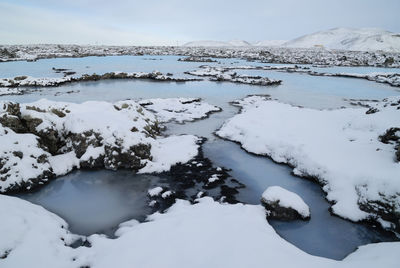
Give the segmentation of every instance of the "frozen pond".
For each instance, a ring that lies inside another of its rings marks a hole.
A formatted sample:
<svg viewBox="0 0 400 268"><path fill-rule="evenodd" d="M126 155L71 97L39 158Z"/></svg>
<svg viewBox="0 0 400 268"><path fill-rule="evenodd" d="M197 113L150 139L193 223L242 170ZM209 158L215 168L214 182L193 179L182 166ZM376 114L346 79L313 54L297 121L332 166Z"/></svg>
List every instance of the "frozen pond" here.
<svg viewBox="0 0 400 268"><path fill-rule="evenodd" d="M228 102L253 94L268 94L281 101L297 105L316 108L336 108L350 105L344 98L367 99L379 99L400 94L398 89L387 85L359 79L311 76L303 74L272 71L262 71L240 70L240 73L259 75L283 80L282 85L269 87L243 85L226 82L218 83L209 81L180 83L168 82L153 82L141 80L113 80L97 82L74 83L53 88L43 88L31 94L11 96L1 96L0 100L11 100L21 102L29 102L44 98L61 101L82 102L89 100L114 101L131 98L200 97L211 104L221 107L223 111L203 120L184 124L167 124L166 134L192 134L207 137L208 141L203 146L205 156L211 159L215 164L231 169L230 175L246 185L239 195L239 201L258 205L262 193L268 186L279 185L299 194L310 206L312 215L309 222L287 222L271 221L272 225L281 236L303 250L312 254L337 259L341 259L354 250L357 246L373 242L394 240L394 236L361 224L355 224L330 215L329 207L319 186L314 183L291 175L291 169L287 166L276 164L269 159L248 154L237 144L219 139L212 134L226 120L239 111ZM136 175L128 171L79 171L55 180L35 193L21 195L21 197L41 205L63 217L70 225L70 230L83 234L101 232L109 234L121 222L132 218L143 220L150 210L147 204L146 194L148 189L163 182L166 178L155 176ZM181 75L185 71L195 69L204 63L186 62L177 62L178 56L143 56L139 57L121 56L119 57L98 57L40 60L36 62L12 62L0 64L0 77L10 77L27 74L38 77L57 76L51 68L69 68L78 73L101 73L109 71L149 71L157 70ZM262 64L228 59L217 59L225 64L251 65ZM377 71L373 68L347 68L346 71L356 73ZM331 68L320 68L326 72ZM386 72L394 72L392 68Z"/></svg>
<svg viewBox="0 0 400 268"><path fill-rule="evenodd" d="M40 205L66 219L72 232L84 235L89 235L95 233L104 233L108 235L112 235L119 223L132 219L143 221L148 214L152 212L148 204L147 190L161 184L165 178L161 178L157 176L145 175L135 175L132 171L128 170L111 171L107 170L98 170L96 171L76 171L55 180L51 182L39 190L31 193L18 195L21 197L32 202Z"/></svg>

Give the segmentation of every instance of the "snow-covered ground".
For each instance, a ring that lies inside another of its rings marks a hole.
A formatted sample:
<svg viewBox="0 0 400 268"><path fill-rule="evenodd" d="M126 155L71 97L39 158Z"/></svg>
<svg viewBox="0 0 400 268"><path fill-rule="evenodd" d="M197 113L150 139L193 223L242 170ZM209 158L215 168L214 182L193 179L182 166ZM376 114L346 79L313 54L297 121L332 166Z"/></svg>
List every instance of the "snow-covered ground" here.
<svg viewBox="0 0 400 268"><path fill-rule="evenodd" d="M380 136L385 134L388 129L400 126L400 101L398 97L379 102L367 103L368 108L350 108L334 110L319 110L297 107L271 100L267 97L257 96L252 96L236 102L242 109L241 113L228 120L216 134L221 137L241 143L243 148L255 154L268 155L275 161L281 163L286 163L294 167L294 173L301 176L312 177L321 183L329 201L333 202L332 209L333 213L354 221L369 219L375 219L385 227L399 229L398 216L400 209L400 164L396 159L396 145L391 143L386 144L380 141ZM382 218L393 223L384 222Z"/></svg>
<svg viewBox="0 0 400 268"><path fill-rule="evenodd" d="M111 169L124 168L130 168L150 173L167 171L174 164L186 162L197 155L199 138L191 135L160 137L159 126L155 115L133 100L120 101L115 103L92 101L79 104L41 100L33 103L21 104L6 102L0 102L0 191L27 189L42 184L55 176L63 175L75 168L84 167L103 167ZM191 101L185 104L181 98L181 110L176 110L174 115L182 113L182 118L194 118L217 108L204 103L195 104ZM179 100L168 99L169 103L179 102Z"/></svg>
<svg viewBox="0 0 400 268"><path fill-rule="evenodd" d="M82 246L75 248L68 246L79 237L68 232L68 225L64 220L40 207L14 197L0 195L0 216L2 220L0 227L0 267L91 267L95 268L106 267L257 267L273 266L278 267L397 267L400 259L397 253L400 249L400 242L374 244L362 247L342 261L337 261L309 255L282 239L266 221L264 208L259 205L245 205L241 204L231 205L218 203L207 197L199 199L197 204L191 205L188 201L179 200L164 214L156 213L148 217L148 221L143 223L133 220L122 223L116 232L117 238L112 239L96 234L86 238L91 247Z"/></svg>
<svg viewBox="0 0 400 268"><path fill-rule="evenodd" d="M171 55L222 58L236 58L254 61L258 61L274 63L313 64L335 66L369 66L400 67L400 53L377 51L362 51L330 50L315 48L261 47L263 46L241 46L217 47L187 47L183 46L177 47L144 47L122 46L88 46L66 45L0 45L0 51L5 51L8 53L0 53L0 61L36 60L45 58L66 57L108 56L125 55Z"/></svg>

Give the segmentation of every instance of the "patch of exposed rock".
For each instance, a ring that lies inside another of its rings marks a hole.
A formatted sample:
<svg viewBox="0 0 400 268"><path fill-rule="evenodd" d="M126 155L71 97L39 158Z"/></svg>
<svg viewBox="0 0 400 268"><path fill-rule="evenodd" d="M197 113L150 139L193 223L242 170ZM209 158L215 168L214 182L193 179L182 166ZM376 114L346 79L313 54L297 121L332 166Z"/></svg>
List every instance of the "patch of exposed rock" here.
<svg viewBox="0 0 400 268"><path fill-rule="evenodd" d="M385 133L379 137L380 141L386 144L394 144L395 146L395 156L397 161L400 162L400 128L398 127L393 127L389 129L387 129Z"/></svg>

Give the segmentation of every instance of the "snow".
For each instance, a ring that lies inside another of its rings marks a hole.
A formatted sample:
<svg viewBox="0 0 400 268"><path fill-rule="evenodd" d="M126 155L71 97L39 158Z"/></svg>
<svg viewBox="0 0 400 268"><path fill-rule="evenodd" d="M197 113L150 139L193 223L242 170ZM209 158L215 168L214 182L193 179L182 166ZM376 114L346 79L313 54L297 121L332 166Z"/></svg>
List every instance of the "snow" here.
<svg viewBox="0 0 400 268"><path fill-rule="evenodd" d="M381 243L364 246L340 262L307 254L280 237L268 223L265 218L265 211L262 206L238 204L232 205L218 203L207 197L198 199L198 203L191 205L188 201L178 200L165 214L156 213L148 217L148 221L140 223L135 220L130 220L121 224L115 234L118 238L110 239L103 235L93 235L87 238L92 246L73 248L66 246L79 237L67 231L68 224L57 216L36 205L14 197L0 195L0 217L2 221L0 228L0 252L7 256L0 260L1 267L78 267L89 266L94 268L109 267L194 267L216 267L263 267L267 265L273 267L381 267L397 267L400 260L398 253L400 249L400 242Z"/></svg>
<svg viewBox="0 0 400 268"><path fill-rule="evenodd" d="M273 47L280 46L287 42L287 40L261 40L263 41L259 41L253 44L254 46L265 47Z"/></svg>
<svg viewBox="0 0 400 268"><path fill-rule="evenodd" d="M220 180L220 177L219 179L218 174L213 174L208 180L209 183L212 183L216 181Z"/></svg>
<svg viewBox="0 0 400 268"><path fill-rule="evenodd" d="M187 47L240 47L245 46L243 47L250 46L252 45L246 41L242 40L231 40L227 42L220 41L206 40L202 40L200 41L195 41L186 43L182 46Z"/></svg>
<svg viewBox="0 0 400 268"><path fill-rule="evenodd" d="M267 48L260 46L233 46L226 42L218 42L206 41L204 46L197 47L193 46L156 47L120 46L101 46L53 45L0 45L0 50L6 50L10 53L0 55L0 61L9 61L34 60L46 58L69 57L104 56L127 55L178 55L188 57L231 58L249 59L251 61L258 61L273 63L310 64L315 64L328 66L363 66L400 67L400 54L398 53L383 51L361 51L339 50L328 50L314 47L310 48L301 48L281 47L271 46ZM160 79L162 81L169 81L165 75L161 75L154 80ZM177 81L183 81L179 77ZM203 43L197 43L199 46ZM150 72L149 75L154 76Z"/></svg>
<svg viewBox="0 0 400 268"><path fill-rule="evenodd" d="M22 91L20 89L14 88L0 88L0 96L7 95L17 95L22 94Z"/></svg>
<svg viewBox="0 0 400 268"><path fill-rule="evenodd" d="M277 80L270 79L266 77L245 75L246 74L238 74L231 70L238 69L258 69L257 67L249 66L227 67L216 67L212 66L202 65L200 68L194 71L189 71L185 72L186 74L203 77L210 77L209 81L216 81L221 82L225 81L237 83L254 85L267 86L280 84L283 81Z"/></svg>
<svg viewBox="0 0 400 268"><path fill-rule="evenodd" d="M5 179L0 179L0 193L16 182L20 183L28 180L31 178L35 178L46 172L50 172L51 166L49 162L45 161L41 163L38 163L37 159L43 156L47 158L50 154L40 148L36 136L32 134L15 134L12 130L5 128L0 123L0 160L1 166L0 170L1 174L5 174ZM23 153L18 156L18 152Z"/></svg>
<svg viewBox="0 0 400 268"><path fill-rule="evenodd" d="M72 82L89 81L94 81L112 79L149 79L159 81L170 81L179 82L194 81L198 81L198 79L184 78L173 77L165 75L158 71L154 71L152 72L134 72L130 73L120 72L110 72L99 75L94 73L90 75L88 74L84 74L78 77L67 76L59 78L39 77L24 76L12 78L0 78L0 89L0 95L13 94L21 94L21 91L13 90L7 90L1 89L1 87L26 87L30 86L39 87L50 87Z"/></svg>
<svg viewBox="0 0 400 268"><path fill-rule="evenodd" d="M228 44L231 46L236 46L234 47L238 46L240 47L242 46L247 47L245 46L250 46L252 45L248 42L243 40L231 40L227 42L229 43Z"/></svg>
<svg viewBox="0 0 400 268"><path fill-rule="evenodd" d="M0 194L0 216L1 220L0 229L0 256L8 255L4 258L0 258L0 266L4 268L9 267L70 267L76 251L64 244L70 244L80 236L73 235L67 230L68 225L64 220L41 207L30 203L21 199Z"/></svg>
<svg viewBox="0 0 400 268"><path fill-rule="evenodd" d="M263 192L262 196L262 200L267 203L272 202L278 202L279 206L287 208L291 208L295 210L304 218L310 217L310 210L307 204L303 200L300 196L279 186L270 186Z"/></svg>
<svg viewBox="0 0 400 268"><path fill-rule="evenodd" d="M155 113L159 122L163 123L171 121L182 123L185 121L192 121L206 117L209 113L221 111L221 108L209 104L202 101L198 98L169 98L165 99L158 98L154 99L149 99L138 102L147 109Z"/></svg>
<svg viewBox="0 0 400 268"><path fill-rule="evenodd" d="M79 168L80 164L80 161L76 156L75 152L71 151L72 152L64 153L66 154L57 155L49 157L49 162L53 170L53 172L59 176L68 174L71 171L76 167Z"/></svg>
<svg viewBox="0 0 400 268"><path fill-rule="evenodd" d="M152 141L151 154L154 158L150 161L151 160L146 160L146 166L139 170L139 173L158 173L162 172L167 171L172 167L170 166L180 163L185 163L189 161L197 155L199 146L198 144L200 140L198 137L191 135L183 135L179 136L172 136L165 138L160 138L153 142Z"/></svg>
<svg viewBox="0 0 400 268"><path fill-rule="evenodd" d="M326 31L322 31L300 37L282 44L286 47L301 48L309 48L321 46L324 48L360 51L367 51L378 50L396 52L400 52L400 35L380 29L372 28L335 28Z"/></svg>
<svg viewBox="0 0 400 268"><path fill-rule="evenodd" d="M25 76L27 77L23 79L10 78L6 78L0 79L0 87L7 87L26 86L53 86L72 81L72 77L50 78L37 78L29 76Z"/></svg>
<svg viewBox="0 0 400 268"><path fill-rule="evenodd" d="M163 190L163 188L161 187L157 187L153 188L149 190L148 191L149 196L152 197L158 196Z"/></svg>
<svg viewBox="0 0 400 268"><path fill-rule="evenodd" d="M366 114L367 108L350 108L334 110L318 110L296 107L259 96L253 96L237 102L236 105L242 107L242 112L226 122L216 134L222 137L241 143L243 148L255 154L268 155L275 161L281 163L286 163L294 167L294 173L301 176L307 176L315 178L321 183L329 201L336 202L332 206L333 213L354 221L378 216L361 210L358 205L374 201L393 204L396 211L400 211L400 182L399 178L400 170L400 163L396 162L394 145L381 143L378 138L389 128L400 125L400 110L396 108L398 104L398 97L369 105L376 108L380 111L372 114Z"/></svg>
<svg viewBox="0 0 400 268"><path fill-rule="evenodd" d="M173 193L172 191L168 191L164 192L161 196L163 199L165 199L171 196Z"/></svg>
<svg viewBox="0 0 400 268"><path fill-rule="evenodd" d="M75 168L79 168L82 163L93 162L97 160L107 168L116 169L121 167L139 169L143 173L168 171L172 165L179 163L185 163L197 155L199 138L192 135L161 137L151 132L157 122L155 115L141 106L135 100L127 100L114 103L98 101L90 101L80 104L43 100L32 103L20 104L20 117L8 113L6 108L16 104L5 102L0 102L0 116L9 120L14 119L18 122L22 119L38 123L32 129L23 131L33 133L17 133L11 129L0 124L0 155L1 169L0 192L4 192L13 187L30 189L36 180L45 181L55 176L65 175ZM211 109L218 108L202 102L196 103L181 104L180 108L195 113L191 115L187 114L186 119L196 118ZM55 135L61 147L51 151L39 145L38 141L45 137L51 137ZM141 154L139 148L137 157L135 146L151 146L149 156ZM130 160L123 164L118 157L124 153ZM170 103L180 102L177 100L169 99ZM136 164L136 160L141 162Z"/></svg>

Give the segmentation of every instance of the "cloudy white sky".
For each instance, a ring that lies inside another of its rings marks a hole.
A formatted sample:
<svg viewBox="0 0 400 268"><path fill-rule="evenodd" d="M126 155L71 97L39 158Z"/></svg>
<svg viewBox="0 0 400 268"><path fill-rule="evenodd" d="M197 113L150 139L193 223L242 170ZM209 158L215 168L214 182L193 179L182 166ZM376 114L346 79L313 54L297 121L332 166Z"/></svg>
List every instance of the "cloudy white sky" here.
<svg viewBox="0 0 400 268"><path fill-rule="evenodd" d="M222 40L242 39L252 42L262 40L288 40L305 34L337 27L376 27L400 33L400 21L399 16L400 0L329 0L239 0L149 0L145 1L109 0L0 0L0 44L55 43L140 45L173 45L195 40Z"/></svg>

